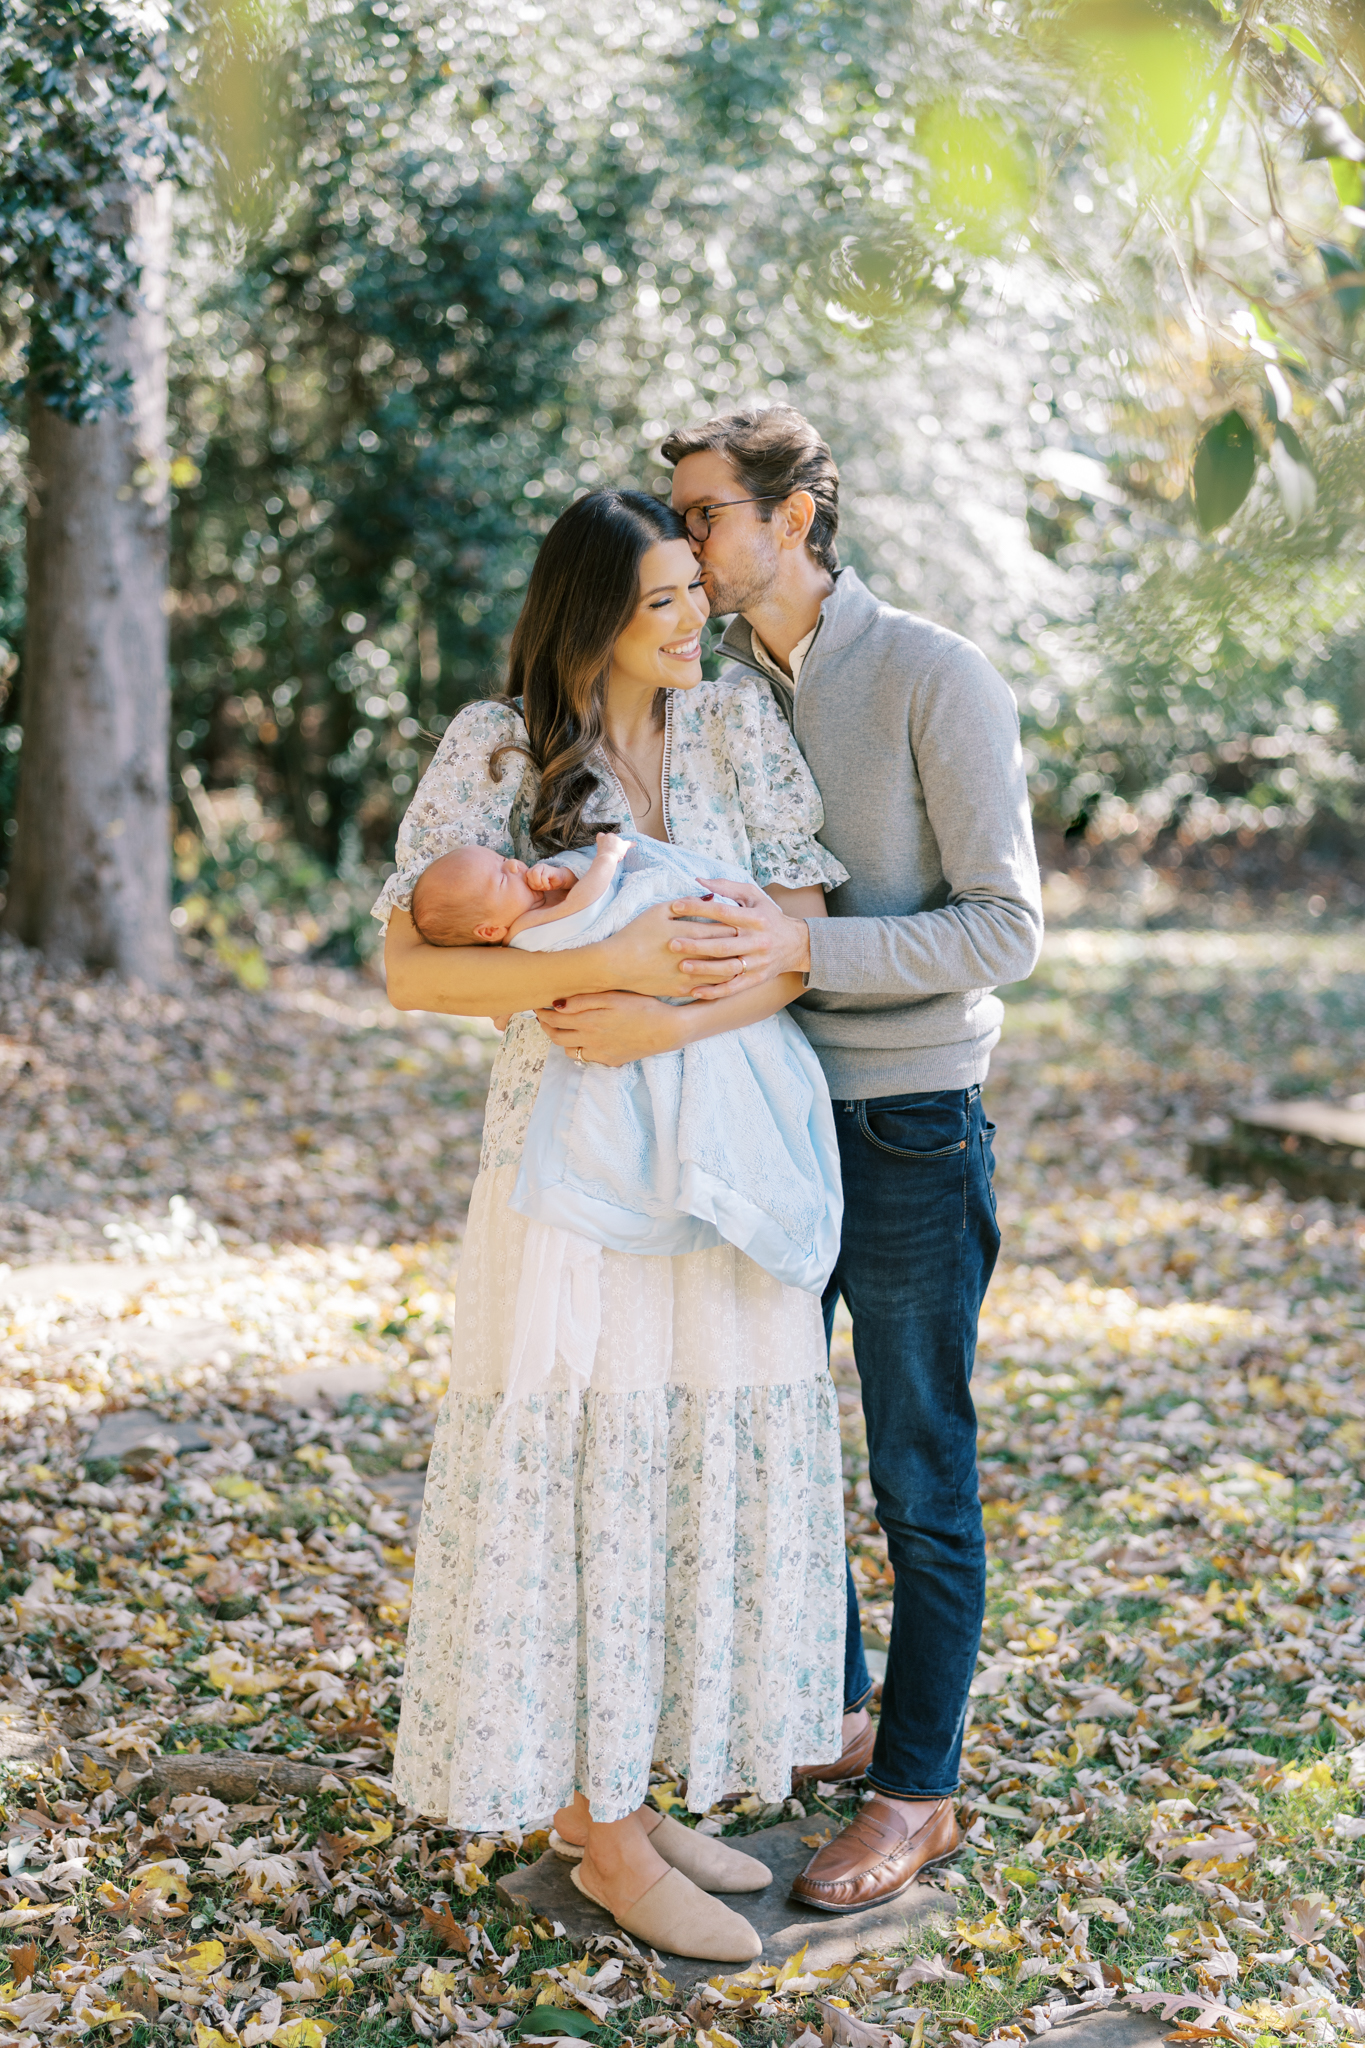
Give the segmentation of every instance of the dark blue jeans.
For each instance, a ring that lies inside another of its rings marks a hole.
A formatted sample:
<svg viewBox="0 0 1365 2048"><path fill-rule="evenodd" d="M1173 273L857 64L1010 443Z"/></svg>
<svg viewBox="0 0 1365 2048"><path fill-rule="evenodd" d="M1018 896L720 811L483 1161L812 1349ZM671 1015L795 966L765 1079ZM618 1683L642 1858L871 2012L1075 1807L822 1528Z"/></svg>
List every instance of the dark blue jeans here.
<svg viewBox="0 0 1365 2048"><path fill-rule="evenodd" d="M895 1579L893 1621L879 1730L868 1782L896 1798L939 1798L956 1790L968 1691L976 1664L984 1607L985 1547L976 1468L976 1418L970 1390L979 1313L1000 1245L992 1186L992 1132L976 1088L835 1103L845 1201L841 1251L823 1300L827 1335L841 1294L849 1307L868 1441L871 1484ZM848 1710L864 1702L870 1691L853 1580L849 1572L845 1696Z"/></svg>

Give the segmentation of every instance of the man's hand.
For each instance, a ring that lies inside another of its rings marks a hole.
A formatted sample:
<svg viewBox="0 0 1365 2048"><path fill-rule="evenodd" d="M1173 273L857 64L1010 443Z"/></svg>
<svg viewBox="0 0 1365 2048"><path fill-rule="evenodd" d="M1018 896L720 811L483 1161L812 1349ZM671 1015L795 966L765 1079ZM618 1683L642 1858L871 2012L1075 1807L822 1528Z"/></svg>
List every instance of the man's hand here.
<svg viewBox="0 0 1365 2048"><path fill-rule="evenodd" d="M678 926L670 905L656 905L639 916L594 950L594 959L609 971L614 988L656 998L691 997L698 993L696 966L683 971L684 963L669 943L679 931L696 931L696 926ZM733 985L738 963L722 962L716 972L717 993L724 993L726 983ZM726 906L701 904L700 915L711 917L719 909L725 917ZM727 931L735 937L735 926L727 922L711 928L716 931ZM726 884L738 890L738 884Z"/></svg>
<svg viewBox="0 0 1365 2048"><path fill-rule="evenodd" d="M697 1000L714 1001L760 987L780 974L810 972L810 937L806 919L788 916L765 892L752 882L717 880L702 884L729 900L724 902L701 898L677 900L668 907L674 918L719 918L711 933L696 925L687 926L669 941L670 951L681 956L678 971Z"/></svg>
<svg viewBox="0 0 1365 2048"><path fill-rule="evenodd" d="M586 1064L616 1067L659 1053L674 1050L687 1041L684 1013L652 998L627 992L615 991L566 997L556 1007L536 1011L537 1018L546 1035L570 1055L581 1051Z"/></svg>

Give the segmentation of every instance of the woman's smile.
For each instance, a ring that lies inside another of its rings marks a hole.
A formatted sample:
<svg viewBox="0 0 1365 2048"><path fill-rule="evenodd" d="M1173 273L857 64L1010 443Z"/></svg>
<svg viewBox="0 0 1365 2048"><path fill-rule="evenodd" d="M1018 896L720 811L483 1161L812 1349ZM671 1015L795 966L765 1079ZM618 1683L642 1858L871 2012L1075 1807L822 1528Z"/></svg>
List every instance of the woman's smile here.
<svg viewBox="0 0 1365 2048"><path fill-rule="evenodd" d="M696 661L700 654L700 634L693 633L690 637L682 641L666 645L660 650L665 656L690 663Z"/></svg>

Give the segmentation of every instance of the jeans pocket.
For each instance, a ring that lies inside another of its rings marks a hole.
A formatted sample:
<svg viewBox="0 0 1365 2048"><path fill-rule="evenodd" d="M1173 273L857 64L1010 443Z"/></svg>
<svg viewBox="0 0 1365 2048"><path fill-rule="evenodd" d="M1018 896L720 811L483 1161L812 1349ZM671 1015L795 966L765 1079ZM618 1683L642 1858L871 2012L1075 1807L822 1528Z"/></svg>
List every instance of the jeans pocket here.
<svg viewBox="0 0 1365 2048"><path fill-rule="evenodd" d="M996 1197L994 1187L995 1161L993 1147L993 1139L997 1126L987 1119L980 1131L980 1137L985 1183L991 1209L993 1216L997 1213Z"/></svg>
<svg viewBox="0 0 1365 2048"><path fill-rule="evenodd" d="M912 1164L926 1165L963 1158L967 1151L970 1126L966 1099L960 1090L942 1095L904 1099L886 1098L863 1101L858 1104L858 1126L864 1137L878 1150Z"/></svg>

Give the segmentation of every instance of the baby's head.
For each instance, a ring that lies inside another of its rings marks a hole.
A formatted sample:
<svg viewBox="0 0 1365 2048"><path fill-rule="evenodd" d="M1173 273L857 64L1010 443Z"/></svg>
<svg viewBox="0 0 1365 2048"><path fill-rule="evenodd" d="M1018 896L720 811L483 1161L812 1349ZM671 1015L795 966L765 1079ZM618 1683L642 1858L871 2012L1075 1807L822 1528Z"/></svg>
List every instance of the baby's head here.
<svg viewBox="0 0 1365 2048"><path fill-rule="evenodd" d="M504 943L514 922L528 911L538 908L545 898L528 884L526 863L497 854L490 847L471 846L456 849L430 864L419 876L412 897L411 916L424 942L439 946Z"/></svg>

